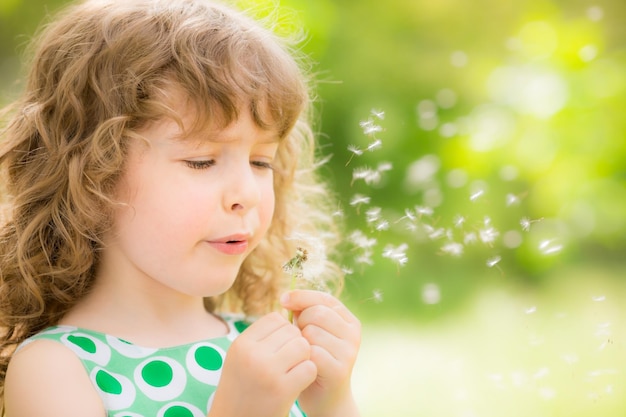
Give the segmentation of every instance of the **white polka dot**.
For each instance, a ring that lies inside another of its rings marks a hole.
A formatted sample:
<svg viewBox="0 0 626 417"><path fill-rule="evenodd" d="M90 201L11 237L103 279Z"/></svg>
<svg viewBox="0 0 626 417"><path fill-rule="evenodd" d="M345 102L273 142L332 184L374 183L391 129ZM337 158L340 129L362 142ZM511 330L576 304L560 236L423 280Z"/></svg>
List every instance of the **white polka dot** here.
<svg viewBox="0 0 626 417"><path fill-rule="evenodd" d="M107 334L106 339L110 347L122 355L129 358L141 358L146 357L156 352L159 349L140 347L124 341L118 338L108 335Z"/></svg>
<svg viewBox="0 0 626 417"><path fill-rule="evenodd" d="M197 362L196 353L200 349L211 349L223 365L225 359L226 353L222 348L214 344L206 342L202 342L194 345L190 348L186 356L186 366L189 373L196 379L210 385L217 385L218 382L221 375L222 366L216 367L216 369L207 369Z"/></svg>
<svg viewBox="0 0 626 417"><path fill-rule="evenodd" d="M167 404L160 409L156 417L162 417L166 416L166 412L171 408L176 407L183 407L190 411L194 417L205 417L207 412L204 412L197 407L189 403L181 402L173 402Z"/></svg>
<svg viewBox="0 0 626 417"><path fill-rule="evenodd" d="M73 333L62 336L60 340L63 344L71 349L81 359L91 361L101 366L107 365L111 357L111 349L106 344L94 337L85 333L77 332L73 332ZM92 345L87 347L87 344Z"/></svg>

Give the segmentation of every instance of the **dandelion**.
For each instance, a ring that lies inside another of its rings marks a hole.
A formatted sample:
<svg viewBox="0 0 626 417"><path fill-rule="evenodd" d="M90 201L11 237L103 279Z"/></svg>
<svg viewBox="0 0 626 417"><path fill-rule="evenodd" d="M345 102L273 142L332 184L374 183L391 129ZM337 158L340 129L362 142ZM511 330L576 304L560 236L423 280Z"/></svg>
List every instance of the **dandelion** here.
<svg viewBox="0 0 626 417"><path fill-rule="evenodd" d="M366 222L369 224L374 223L380 220L381 220L381 215L382 209L379 207L371 207L365 212Z"/></svg>
<svg viewBox="0 0 626 417"><path fill-rule="evenodd" d="M307 261L308 257L308 251L301 247L297 247L295 256L285 263L282 268L286 272L291 274L290 289L292 290L296 288L297 281L303 277L303 264ZM293 320L293 312L289 311L288 315L289 317L289 321L292 322Z"/></svg>

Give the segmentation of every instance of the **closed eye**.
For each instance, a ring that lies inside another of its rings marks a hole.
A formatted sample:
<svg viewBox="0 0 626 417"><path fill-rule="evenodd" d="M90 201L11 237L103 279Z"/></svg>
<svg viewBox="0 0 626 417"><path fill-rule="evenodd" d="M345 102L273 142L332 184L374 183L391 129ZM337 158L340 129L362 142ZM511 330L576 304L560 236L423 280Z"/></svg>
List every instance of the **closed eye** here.
<svg viewBox="0 0 626 417"><path fill-rule="evenodd" d="M197 170L206 169L214 165L215 165L215 160L187 160L185 161L184 161L187 166L193 169L199 169Z"/></svg>
<svg viewBox="0 0 626 417"><path fill-rule="evenodd" d="M262 169L268 169L272 170L273 168L272 164L268 162L262 161L252 161L251 164L256 167Z"/></svg>

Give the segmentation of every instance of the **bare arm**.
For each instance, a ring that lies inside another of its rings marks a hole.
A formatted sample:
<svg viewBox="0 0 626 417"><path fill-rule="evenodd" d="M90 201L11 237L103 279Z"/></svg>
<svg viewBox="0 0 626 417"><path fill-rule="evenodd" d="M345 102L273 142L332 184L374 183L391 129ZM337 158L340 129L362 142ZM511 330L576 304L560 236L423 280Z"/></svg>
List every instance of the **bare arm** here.
<svg viewBox="0 0 626 417"><path fill-rule="evenodd" d="M80 361L70 350L57 342L45 340L40 340L27 345L13 356L8 367L5 383L5 394L4 398L6 415L13 417L105 417L105 411L102 403Z"/></svg>

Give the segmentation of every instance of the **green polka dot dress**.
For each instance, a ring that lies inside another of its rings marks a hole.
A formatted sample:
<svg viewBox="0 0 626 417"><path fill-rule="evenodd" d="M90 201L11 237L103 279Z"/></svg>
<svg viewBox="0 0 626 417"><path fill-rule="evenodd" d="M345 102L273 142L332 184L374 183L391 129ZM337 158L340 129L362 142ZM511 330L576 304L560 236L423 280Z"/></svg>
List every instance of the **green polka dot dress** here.
<svg viewBox="0 0 626 417"><path fill-rule="evenodd" d="M233 340L247 327L247 323L231 316L223 316L229 328L229 335L184 345L159 349L141 347L110 335L71 326L56 326L48 328L25 341L20 348L34 341L43 339L56 341L68 347L81 361L104 405L109 417L206 417L213 400L213 396L219 380L226 353ZM295 403L290 412L289 417L306 417Z"/></svg>

